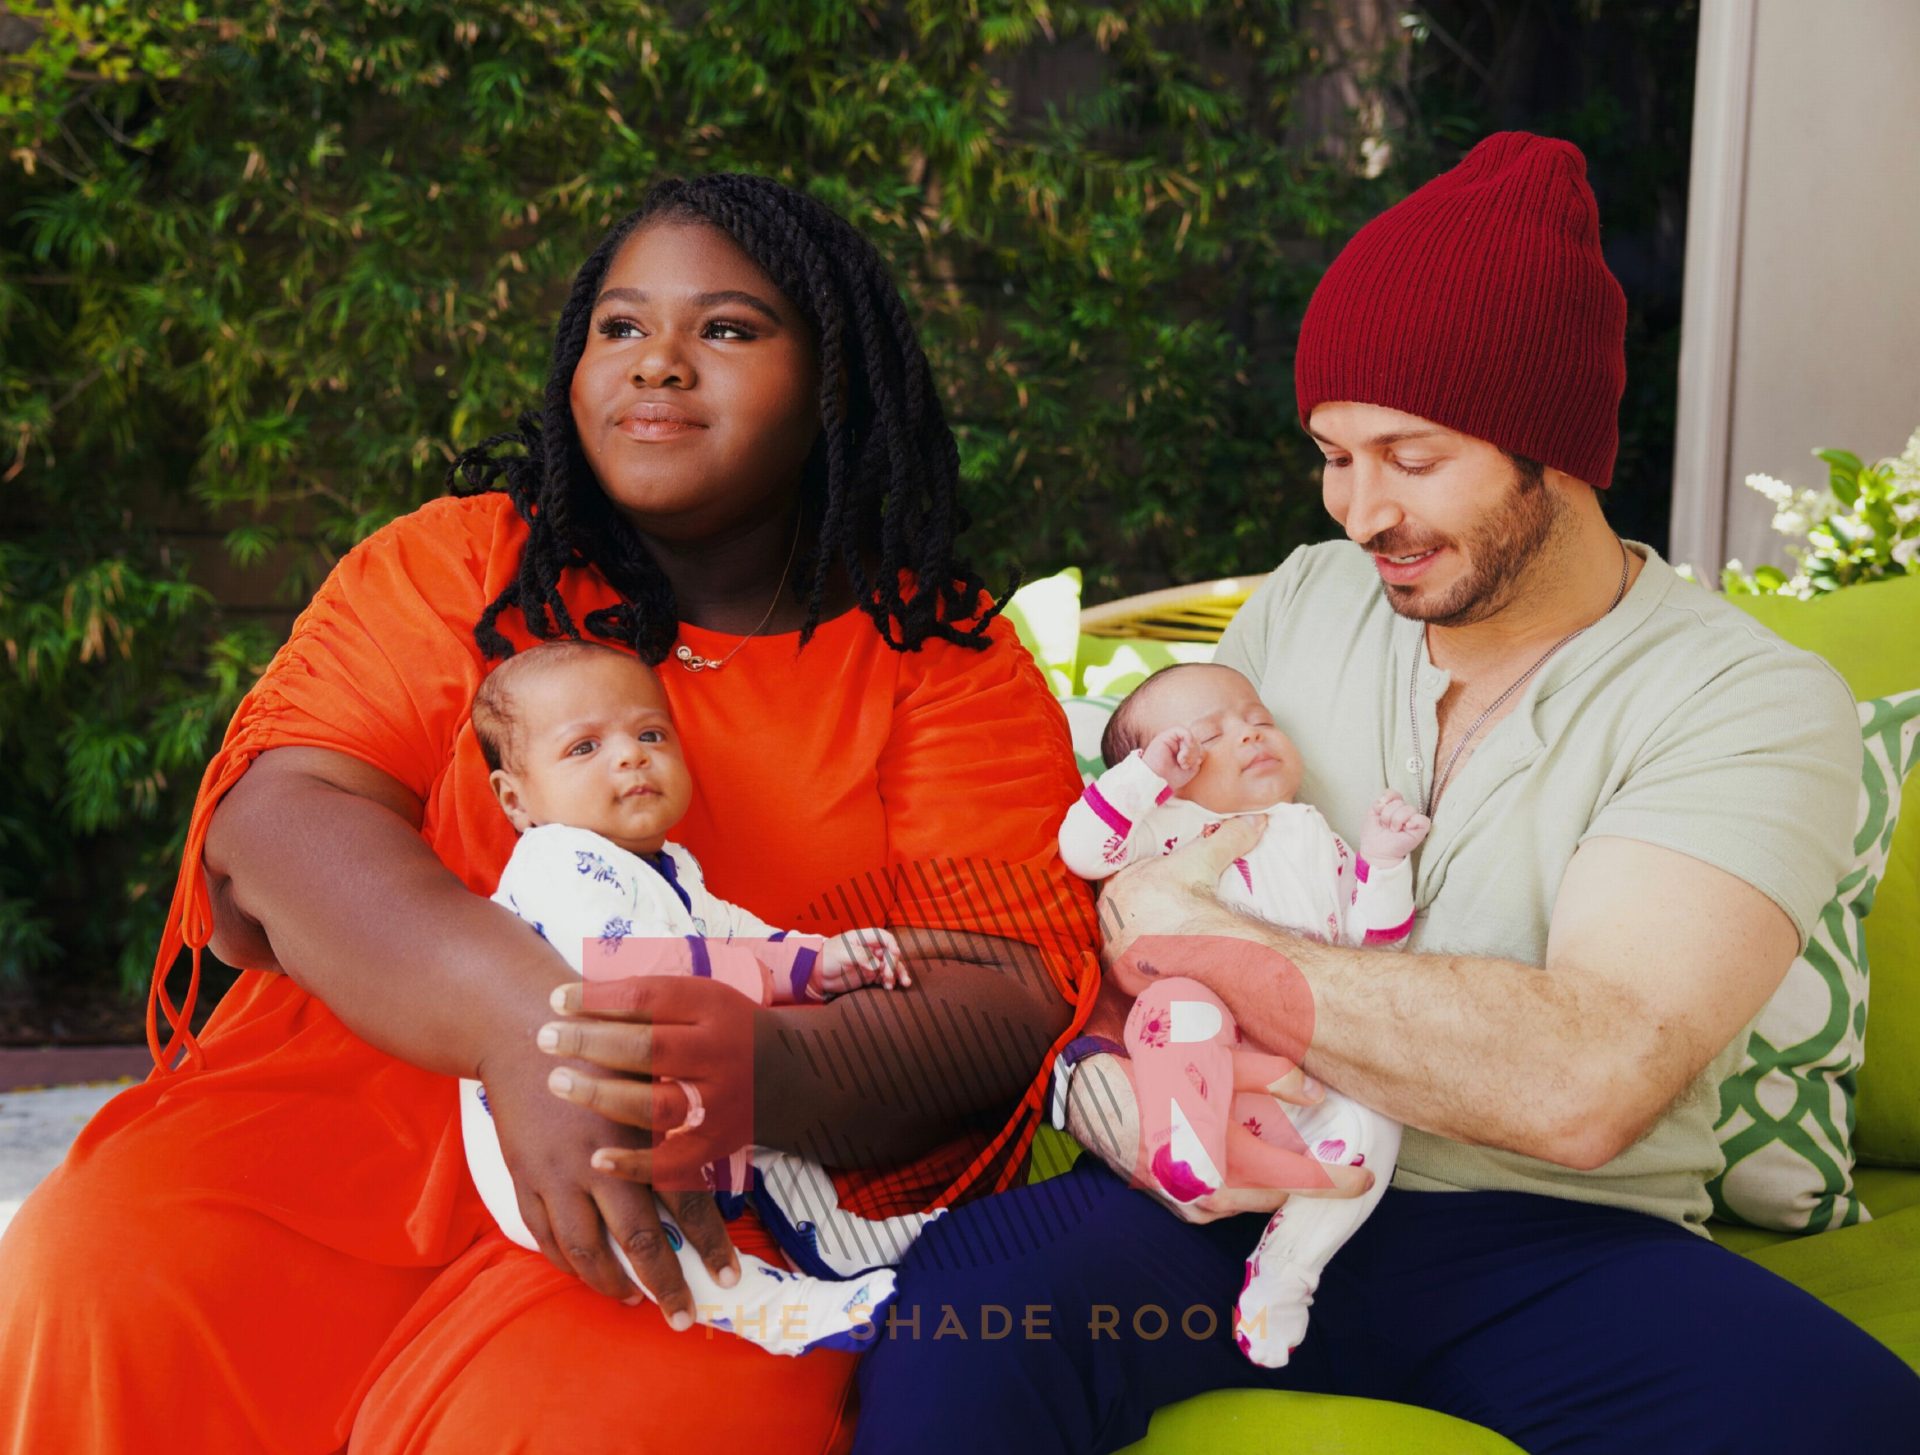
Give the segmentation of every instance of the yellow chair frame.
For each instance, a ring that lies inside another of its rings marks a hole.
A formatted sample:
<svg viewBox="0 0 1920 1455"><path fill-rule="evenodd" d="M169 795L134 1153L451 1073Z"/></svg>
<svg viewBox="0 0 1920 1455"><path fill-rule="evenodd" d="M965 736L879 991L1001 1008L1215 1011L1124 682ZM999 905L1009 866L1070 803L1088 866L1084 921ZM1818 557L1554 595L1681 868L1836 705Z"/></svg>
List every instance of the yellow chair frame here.
<svg viewBox="0 0 1920 1455"><path fill-rule="evenodd" d="M1207 643L1217 642L1228 623L1263 577L1220 579L1146 593L1082 609L1078 625L1082 634L1108 638Z"/></svg>

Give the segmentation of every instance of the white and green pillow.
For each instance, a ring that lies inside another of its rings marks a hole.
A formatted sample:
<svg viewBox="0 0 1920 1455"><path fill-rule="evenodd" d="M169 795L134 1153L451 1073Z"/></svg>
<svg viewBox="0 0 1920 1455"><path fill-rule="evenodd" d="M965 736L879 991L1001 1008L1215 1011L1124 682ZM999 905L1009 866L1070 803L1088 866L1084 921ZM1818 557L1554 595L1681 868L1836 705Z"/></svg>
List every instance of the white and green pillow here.
<svg viewBox="0 0 1920 1455"><path fill-rule="evenodd" d="M1068 722L1077 763L1084 783L1090 783L1105 770L1101 752L1101 741L1107 723L1122 699L1123 694L1098 694L1064 697L1060 704Z"/></svg>
<svg viewBox="0 0 1920 1455"><path fill-rule="evenodd" d="M1862 777L1854 857L1780 988L1755 1021L1740 1068L1722 1084L1717 1134L1727 1166L1708 1186L1718 1213L1723 1218L1764 1228L1809 1233L1865 1221L1868 1215L1853 1186L1854 1079L1863 1061L1869 983L1863 929L1894 838L1903 781L1920 761L1920 690L1858 703L1863 740Z"/></svg>

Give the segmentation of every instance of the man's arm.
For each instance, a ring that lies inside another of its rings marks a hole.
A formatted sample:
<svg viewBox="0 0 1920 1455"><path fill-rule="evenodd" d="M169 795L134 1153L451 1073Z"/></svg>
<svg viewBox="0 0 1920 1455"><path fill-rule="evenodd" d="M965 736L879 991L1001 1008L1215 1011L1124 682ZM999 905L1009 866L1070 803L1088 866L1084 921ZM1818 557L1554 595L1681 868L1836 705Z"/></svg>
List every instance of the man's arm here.
<svg viewBox="0 0 1920 1455"><path fill-rule="evenodd" d="M1110 883L1101 903L1108 957L1122 983L1144 983L1123 955L1138 936L1178 928L1152 946L1156 970L1193 976L1222 996L1250 1038L1277 1048L1298 1045L1309 1022L1306 1069L1353 1097L1412 1126L1463 1142L1499 1147L1582 1170L1599 1167L1630 1146L1755 1015L1783 978L1797 950L1798 934L1785 911L1746 881L1678 852L1622 838L1591 838L1574 854L1556 899L1544 969L1489 957L1387 953L1328 946L1231 913L1211 893L1220 872L1258 839L1258 825L1237 819L1222 831L1171 856L1132 867ZM1220 938L1250 944L1273 954L1221 954ZM1302 1016L1300 986L1310 998L1310 1014Z"/></svg>

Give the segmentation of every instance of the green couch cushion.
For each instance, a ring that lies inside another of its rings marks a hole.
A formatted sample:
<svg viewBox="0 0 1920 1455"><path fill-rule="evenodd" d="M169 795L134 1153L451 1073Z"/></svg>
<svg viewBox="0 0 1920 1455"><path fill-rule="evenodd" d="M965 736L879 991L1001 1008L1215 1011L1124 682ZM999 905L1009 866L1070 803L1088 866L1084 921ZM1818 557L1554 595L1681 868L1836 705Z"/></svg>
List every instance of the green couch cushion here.
<svg viewBox="0 0 1920 1455"><path fill-rule="evenodd" d="M1886 1345L1911 1367L1920 1370L1920 1173L1888 1169L1890 1175L1908 1180L1895 1196L1868 1183L1863 1172L1863 1195L1871 1199L1882 1193L1873 1221L1812 1236L1788 1237L1745 1254L1753 1261L1808 1291Z"/></svg>
<svg viewBox="0 0 1920 1455"><path fill-rule="evenodd" d="M1887 859L1901 805L1901 783L1920 755L1920 690L1857 704L1864 749L1852 859L1810 934L1807 945L1755 1022L1739 1067L1720 1086L1720 1117L1714 1129L1727 1164L1707 1185L1719 1217L1764 1228L1813 1232L1861 1222L1866 1214L1854 1187L1855 1080L1863 1059L1868 1013L1868 966L1862 936Z"/></svg>
<svg viewBox="0 0 1920 1455"><path fill-rule="evenodd" d="M1146 1438L1127 1448L1125 1455L1271 1455L1283 1451L1306 1455L1376 1455L1380 1452L1417 1452L1421 1455L1517 1455L1520 1447L1483 1427L1425 1409L1382 1401L1313 1394L1234 1390L1200 1396L1157 1411Z"/></svg>
<svg viewBox="0 0 1920 1455"><path fill-rule="evenodd" d="M1920 1167L1920 811L1903 815L1864 933L1872 988L1865 1064L1857 1079L1858 1113L1855 1148L1861 1162ZM1789 641L1825 656L1862 700L1920 687L1920 575L1865 584L1809 601L1778 597L1734 597L1729 600Z"/></svg>

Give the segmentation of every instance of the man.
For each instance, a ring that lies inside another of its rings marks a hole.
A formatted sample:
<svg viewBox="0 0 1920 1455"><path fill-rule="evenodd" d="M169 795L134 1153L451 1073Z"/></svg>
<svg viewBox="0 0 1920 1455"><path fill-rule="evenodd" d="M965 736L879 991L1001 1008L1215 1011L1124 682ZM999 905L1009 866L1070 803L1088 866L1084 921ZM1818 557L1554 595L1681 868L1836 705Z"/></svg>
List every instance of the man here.
<svg viewBox="0 0 1920 1455"><path fill-rule="evenodd" d="M1814 1299L1704 1237L1718 1085L1833 889L1848 847L1860 752L1848 691L1819 659L1790 648L1607 527L1598 494L1611 484L1623 374L1624 299L1601 258L1597 208L1573 146L1513 132L1497 136L1357 234L1323 279L1304 321L1295 370L1300 418L1325 454L1324 502L1350 541L1300 549L1254 594L1216 657L1248 674L1307 763L1300 798L1347 825L1387 786L1434 818L1416 862L1418 912L1407 954L1336 948L1232 915L1212 887L1259 832L1242 819L1188 850L1126 870L1103 895L1108 958L1123 991L1145 984L1135 941L1153 936L1153 970L1195 976L1227 1002L1249 1039L1278 1047L1298 1040L1302 986L1314 1020L1304 1071L1408 1126L1392 1191L1326 1271L1305 1340L1283 1370L1258 1370L1234 1351L1227 1322L1262 1218L1284 1195L1233 1188L1170 1218L1090 1157L1055 1181L957 1212L933 1227L903 1269L900 1306L863 1370L862 1448L1090 1451L1124 1447L1158 1405L1228 1385L1313 1390L1422 1404L1496 1429L1527 1449L1895 1448L1920 1427L1920 1381L1887 1350ZM1124 1176L1134 1167L1134 1118L1124 1061L1094 1054L1073 1075L1070 1128ZM947 1306L1041 1309L1046 1337L936 1339Z"/></svg>

